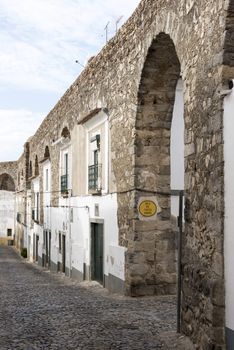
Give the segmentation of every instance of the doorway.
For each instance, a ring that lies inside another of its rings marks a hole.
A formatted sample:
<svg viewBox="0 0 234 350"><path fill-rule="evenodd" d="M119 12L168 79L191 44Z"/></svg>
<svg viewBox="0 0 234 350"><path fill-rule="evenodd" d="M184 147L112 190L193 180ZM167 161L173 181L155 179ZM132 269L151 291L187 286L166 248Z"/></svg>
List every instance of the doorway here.
<svg viewBox="0 0 234 350"><path fill-rule="evenodd" d="M28 256L31 260L31 236L28 236L28 249L27 247L28 252Z"/></svg>
<svg viewBox="0 0 234 350"><path fill-rule="evenodd" d="M101 284L103 285L104 276L103 273L103 224L97 223L91 223L91 279L97 281Z"/></svg>
<svg viewBox="0 0 234 350"><path fill-rule="evenodd" d="M66 236L64 235L62 235L62 260L61 272L64 273L65 273L66 267Z"/></svg>
<svg viewBox="0 0 234 350"><path fill-rule="evenodd" d="M50 264L51 261L51 231L49 231L49 242L48 257L48 266L50 269L51 263Z"/></svg>
<svg viewBox="0 0 234 350"><path fill-rule="evenodd" d="M44 230L44 245L45 249L44 262L44 267L48 267L48 231L46 230Z"/></svg>
<svg viewBox="0 0 234 350"><path fill-rule="evenodd" d="M39 241L39 237L40 236L36 235L36 247L35 252L36 254L35 259L37 263L38 261L38 255Z"/></svg>

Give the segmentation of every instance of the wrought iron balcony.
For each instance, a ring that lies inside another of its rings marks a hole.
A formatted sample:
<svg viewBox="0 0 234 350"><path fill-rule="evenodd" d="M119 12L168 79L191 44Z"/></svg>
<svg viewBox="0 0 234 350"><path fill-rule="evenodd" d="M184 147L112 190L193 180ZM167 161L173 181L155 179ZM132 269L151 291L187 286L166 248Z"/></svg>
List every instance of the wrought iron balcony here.
<svg viewBox="0 0 234 350"><path fill-rule="evenodd" d="M66 194L68 191L68 174L64 175L62 175L61 178L61 192L62 194Z"/></svg>
<svg viewBox="0 0 234 350"><path fill-rule="evenodd" d="M101 178L102 168L101 164L97 164L88 167L88 186L89 192L94 193L99 193L101 190Z"/></svg>

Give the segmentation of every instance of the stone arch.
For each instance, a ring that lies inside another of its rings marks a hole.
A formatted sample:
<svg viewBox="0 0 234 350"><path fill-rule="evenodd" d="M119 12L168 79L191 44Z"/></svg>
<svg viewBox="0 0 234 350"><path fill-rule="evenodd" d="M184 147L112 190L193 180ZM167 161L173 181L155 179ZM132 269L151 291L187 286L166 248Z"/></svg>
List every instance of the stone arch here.
<svg viewBox="0 0 234 350"><path fill-rule="evenodd" d="M136 157L136 187L146 188L153 191L157 188L157 190L168 191L170 188L170 152L169 148L170 140L170 133L175 97L175 92L177 83L180 76L180 63L172 40L168 34L160 33L153 42L148 52L143 70L138 93L138 107L136 119L136 134L135 143L137 148ZM142 168L148 172L148 176L142 178ZM150 163L141 157L152 159ZM168 216L169 214L164 209L164 215Z"/></svg>
<svg viewBox="0 0 234 350"><path fill-rule="evenodd" d="M0 175L0 190L8 191L13 192L15 191L15 183L13 179L9 174L5 173L4 173Z"/></svg>
<svg viewBox="0 0 234 350"><path fill-rule="evenodd" d="M234 18L234 0L229 0L229 3L227 11L226 26L226 32L224 44L223 62L224 66L228 69L224 69L224 77L223 75L224 80L225 88L228 88L228 80L230 79L234 79L234 51L233 44L234 28L233 24Z"/></svg>
<svg viewBox="0 0 234 350"><path fill-rule="evenodd" d="M128 293L132 295L167 294L175 293L176 289L175 238L175 231L171 222L171 209L170 182L170 144L171 128L176 88L180 75L181 69L180 64L173 41L168 34L160 33L153 41L148 51L142 73L138 93L138 102L135 129L135 165L134 174L136 191L135 196L136 205L141 198L151 198L156 197L161 211L156 219L149 221L145 221L138 217L134 225L134 236L128 240L128 247L126 258Z"/></svg>
<svg viewBox="0 0 234 350"><path fill-rule="evenodd" d="M45 147L44 155L44 159L50 158L50 151L48 146Z"/></svg>
<svg viewBox="0 0 234 350"><path fill-rule="evenodd" d="M33 177L32 176L32 162L30 159L29 164L29 178Z"/></svg>
<svg viewBox="0 0 234 350"><path fill-rule="evenodd" d="M61 136L62 137L70 139L71 137L70 132L67 126L66 126L62 129Z"/></svg>
<svg viewBox="0 0 234 350"><path fill-rule="evenodd" d="M170 198L159 194L170 189L170 132L176 85L181 72L185 83L185 119L185 228L183 238L183 256L182 331L191 337L193 341L204 346L224 344L224 311L223 250L223 213L222 190L223 182L222 145L222 130L220 126L222 118L222 97L217 93L221 78L216 80L215 74L209 81L203 70L204 65L201 60L194 71L189 67L191 50L188 44L189 49L183 52L183 47L178 40L180 33L173 36L161 32L152 42L145 59L137 92L138 99L134 135L134 166L128 173L133 175L131 189L118 195L119 211L120 243L126 246L125 283L126 293L135 296L142 295L170 293L175 291L175 269L173 263L174 244L170 237L176 236L170 222ZM142 195L148 196L158 192L156 197L162 210L156 221L140 221L138 211L138 201ZM203 306L210 310L208 318ZM212 124L213 119L217 121L216 125ZM217 158L217 162L209 161ZM220 305L216 304L217 297ZM220 318L215 317L219 312Z"/></svg>
<svg viewBox="0 0 234 350"><path fill-rule="evenodd" d="M35 158L34 171L34 175L37 176L39 175L39 169L38 158L36 154Z"/></svg>

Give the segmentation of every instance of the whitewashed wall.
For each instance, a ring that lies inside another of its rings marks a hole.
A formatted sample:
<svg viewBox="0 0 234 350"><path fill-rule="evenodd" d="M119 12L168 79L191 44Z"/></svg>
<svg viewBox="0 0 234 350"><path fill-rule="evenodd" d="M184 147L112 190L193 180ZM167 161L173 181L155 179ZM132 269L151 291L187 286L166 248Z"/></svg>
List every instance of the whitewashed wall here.
<svg viewBox="0 0 234 350"><path fill-rule="evenodd" d="M43 250L44 246L43 245L43 227L37 223L35 221L31 230L31 243L32 245L36 243L34 242L33 241L33 237L37 236L35 235L39 236L38 253L39 257L42 258ZM40 182L39 177L38 177L33 180L32 179L32 184L33 192L40 192L40 188L39 184ZM40 214L39 212L39 216L40 218ZM31 253L32 255L32 251L31 249ZM33 193L32 194L33 196ZM35 210L35 207L34 208Z"/></svg>
<svg viewBox="0 0 234 350"><path fill-rule="evenodd" d="M226 303L226 326L230 329L234 331L234 275L233 271L234 265L234 253L233 255L234 247L234 207L233 203L234 195L234 141L233 133L234 129L234 91L231 94L225 97L224 104L224 142L225 178L225 230L224 234L225 240L224 244L225 254L225 259Z"/></svg>
<svg viewBox="0 0 234 350"><path fill-rule="evenodd" d="M27 248L27 255L29 260L32 261L33 259L33 239L32 237L30 227L31 229L31 190L28 190L27 193L27 201L26 206L27 210L26 223L26 240L25 245Z"/></svg>
<svg viewBox="0 0 234 350"><path fill-rule="evenodd" d="M15 216L14 212L15 204L15 196L14 192L5 191L1 190L0 193L0 237L7 237L7 229L12 229L12 236L14 233L14 220Z"/></svg>
<svg viewBox="0 0 234 350"><path fill-rule="evenodd" d="M56 264L62 257L58 250L58 237L59 231L66 235L66 265L70 270L72 266L83 274L83 264L90 266L91 254L91 233L90 226L92 221L96 219L103 220L104 228L104 271L105 275L111 274L121 280L125 280L124 269L124 257L125 249L118 245L117 205L117 194L103 196L90 196L76 197L64 199L60 198L59 208L51 208L51 230L52 234L51 251L51 260ZM73 211L73 221L70 223L69 209L65 207L71 207ZM95 204L99 204L99 216L95 217Z"/></svg>
<svg viewBox="0 0 234 350"><path fill-rule="evenodd" d="M183 84L182 79L179 79L176 90L175 101L173 113L172 123L171 130L171 147L170 151L171 155L171 189L178 190L184 190L184 111L183 88ZM171 202L171 214L177 218L179 211L179 197L172 197Z"/></svg>
<svg viewBox="0 0 234 350"><path fill-rule="evenodd" d="M46 228L50 228L50 216L51 208L50 210L51 198L51 162L48 160L43 163L43 201L44 221L44 227ZM46 182L46 173L48 173L48 185Z"/></svg>

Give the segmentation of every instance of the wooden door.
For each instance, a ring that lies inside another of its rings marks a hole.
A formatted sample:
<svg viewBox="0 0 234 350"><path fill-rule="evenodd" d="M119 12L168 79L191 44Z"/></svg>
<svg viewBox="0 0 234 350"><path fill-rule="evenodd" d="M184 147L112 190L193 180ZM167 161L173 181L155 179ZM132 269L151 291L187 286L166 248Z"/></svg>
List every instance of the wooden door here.
<svg viewBox="0 0 234 350"><path fill-rule="evenodd" d="M66 236L64 235L62 235L62 272L65 273L66 265Z"/></svg>

